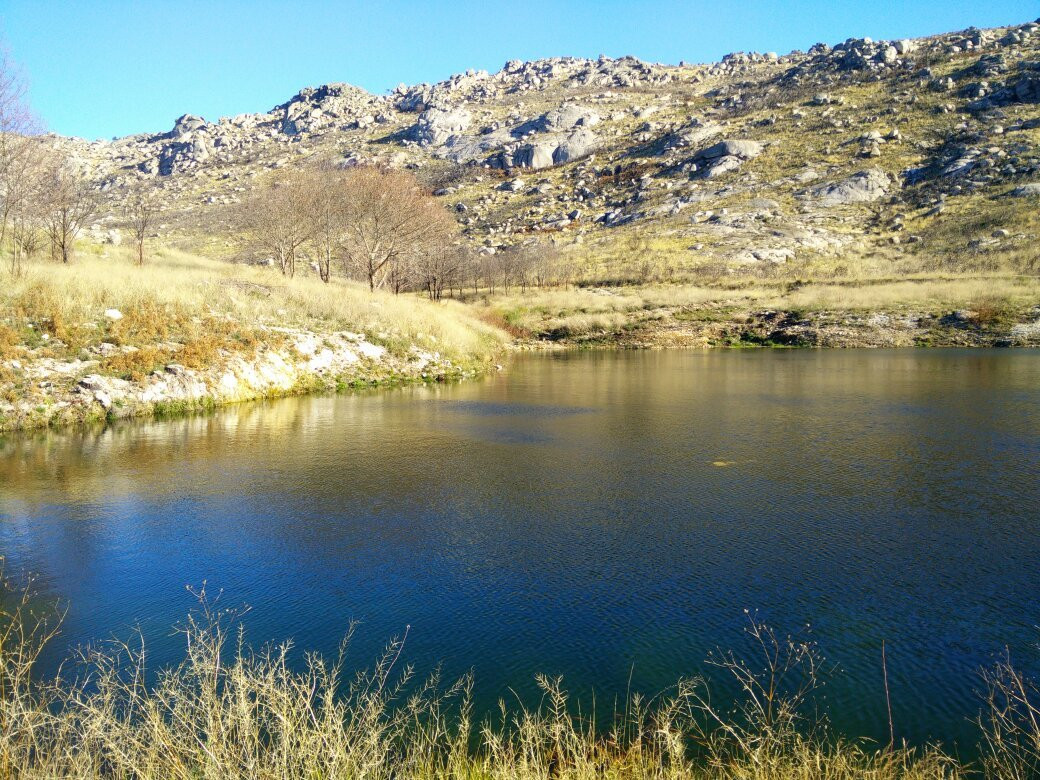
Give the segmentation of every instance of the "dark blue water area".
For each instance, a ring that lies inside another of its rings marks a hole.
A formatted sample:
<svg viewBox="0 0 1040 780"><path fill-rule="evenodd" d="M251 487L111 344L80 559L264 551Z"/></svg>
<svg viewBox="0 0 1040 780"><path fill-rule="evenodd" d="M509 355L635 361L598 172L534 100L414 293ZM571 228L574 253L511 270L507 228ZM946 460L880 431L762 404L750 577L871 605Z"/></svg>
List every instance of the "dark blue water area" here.
<svg viewBox="0 0 1040 780"><path fill-rule="evenodd" d="M255 643L293 639L298 648L334 653L352 618L362 620L349 659L370 666L390 638L408 632L403 658L423 674L442 664L446 677L474 672L478 710L491 712L499 701L537 703L536 673L561 674L571 693L607 715L632 689L657 694L683 677L711 672L704 659L717 646L752 657L743 630L748 609L780 631L813 638L830 663L820 698L839 732L888 739L880 647L885 640L896 734L915 743L938 739L967 756L974 752L980 670L1007 647L1024 670L1040 669L1040 352L887 350L582 353L519 356L502 373L481 382L238 406L205 417L8 437L0 445L0 548L10 572L38 572L45 593L69 605L63 634L47 661L52 668L74 645L142 630L153 665L172 663L183 654L183 637L172 630L194 604L185 586L206 583L228 608L247 604L246 637Z"/></svg>

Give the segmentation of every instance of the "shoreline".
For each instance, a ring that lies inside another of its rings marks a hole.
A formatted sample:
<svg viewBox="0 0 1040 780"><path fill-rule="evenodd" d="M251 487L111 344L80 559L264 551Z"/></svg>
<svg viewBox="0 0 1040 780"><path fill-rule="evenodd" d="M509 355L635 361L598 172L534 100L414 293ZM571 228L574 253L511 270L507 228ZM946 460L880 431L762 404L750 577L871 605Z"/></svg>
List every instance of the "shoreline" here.
<svg viewBox="0 0 1040 780"><path fill-rule="evenodd" d="M856 311L824 310L807 312L790 309L750 309L734 312L703 307L685 311L655 312L641 319L639 315L624 318L611 328L572 333L563 328L553 328L551 322L515 340L516 347L527 349L798 348L848 349L871 348L943 348L956 347L983 348L1040 347L1040 305L1024 311L997 317L971 310L937 311Z"/></svg>
<svg viewBox="0 0 1040 780"><path fill-rule="evenodd" d="M279 328L274 330L283 344L259 347L251 357L229 353L222 354L219 362L204 369L189 368L176 361L176 351L170 353L170 361L141 379L134 380L101 373L99 360L58 361L48 358L35 361L12 361L30 384L33 397L0 403L0 434L97 424L126 419L167 418L211 411L239 403L358 389L460 381L484 375L495 367L476 356L458 361L412 346L402 357L356 333L342 332L324 334Z"/></svg>
<svg viewBox="0 0 1040 780"><path fill-rule="evenodd" d="M175 350L162 368L137 381L100 373L98 360L56 361L52 359L9 361L6 365L22 372L34 395L0 404L0 433L98 423L118 419L179 416L245 402L362 388L389 387L477 378L494 370L494 364L477 359L454 361L414 345L401 357L353 332L322 333L271 327L278 346L261 346L251 358L225 352L218 363L200 370L177 364ZM505 350L527 351L681 349L1040 348L1040 309L1039 305L1008 320L982 321L976 312L868 312L757 310L721 313L707 308L625 323L611 332L597 331L574 335L550 331L515 335Z"/></svg>
<svg viewBox="0 0 1040 780"><path fill-rule="evenodd" d="M33 391L44 395L0 405L0 434L96 424L126 419L168 418L207 412L239 403L362 389L460 381L482 377L494 371L497 364L477 358L456 362L413 346L403 358L353 332L322 334L272 327L283 345L260 347L252 358L225 353L219 363L203 370L187 368L173 360L139 381L94 372L100 361L28 361L18 367L33 377ZM767 310L721 319L692 319L674 318L610 333L590 333L580 337L519 335L506 345L505 351L542 351L702 349L1040 348L1040 307L1035 308L1036 321L988 328L972 320L969 313L936 314L819 312L807 316L796 312Z"/></svg>

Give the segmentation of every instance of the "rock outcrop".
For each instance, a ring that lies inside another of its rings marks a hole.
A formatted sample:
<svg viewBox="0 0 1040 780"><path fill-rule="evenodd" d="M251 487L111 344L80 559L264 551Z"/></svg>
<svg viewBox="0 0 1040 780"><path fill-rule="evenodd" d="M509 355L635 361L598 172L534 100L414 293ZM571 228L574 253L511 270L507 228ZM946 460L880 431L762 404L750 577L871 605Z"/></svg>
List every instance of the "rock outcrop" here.
<svg viewBox="0 0 1040 780"><path fill-rule="evenodd" d="M451 109L432 107L421 112L411 133L412 137L424 146L441 146L452 138L460 135L468 129L472 120L471 114L464 109L459 108Z"/></svg>
<svg viewBox="0 0 1040 780"><path fill-rule="evenodd" d="M745 140L724 140L696 153L693 158L694 169L698 174L707 178L713 178L737 169L746 161L756 158L763 151L763 144L757 141Z"/></svg>
<svg viewBox="0 0 1040 780"><path fill-rule="evenodd" d="M338 166L376 164L413 170L455 215L466 240L477 249L505 248L548 230L560 245L612 241L612 229L664 232L691 246L691 262L672 257L678 267L717 267L723 273L772 272L777 258L834 257L885 247L891 255L914 243L916 256L969 249L949 244L951 232L931 231L929 220L945 212L952 199L994 199L1040 181L1040 24L1030 22L991 30L969 29L913 40L856 38L784 54L737 51L716 63L665 65L628 58L553 57L529 62L511 60L496 72L469 70L436 83L401 86L384 96L339 82L305 89L266 112L211 119L184 114L169 131L105 141L56 139L93 178L101 195L98 235L116 226L128 188L152 184L163 209L164 231L190 237L228 219L219 209L239 203L269 171L327 161ZM1021 201L1007 200L1007 237L974 236L972 250L1012 256L1037 238L1022 216ZM762 197L787 207L747 210L744 203ZM913 211L923 220L911 235L900 235ZM522 175L528 180L522 189L502 185ZM878 229L863 229L868 216Z"/></svg>
<svg viewBox="0 0 1040 780"><path fill-rule="evenodd" d="M872 169L859 172L843 180L813 187L809 191L821 206L828 207L858 203L873 202L887 195L891 188L891 180L883 170Z"/></svg>
<svg viewBox="0 0 1040 780"><path fill-rule="evenodd" d="M37 389L35 396L18 400L0 399L0 430L40 427L62 422L140 416L158 412L199 410L234 402L285 395L319 389L334 389L345 384L363 384L373 381L428 381L469 374L438 354L413 346L404 357L391 355L385 348L369 341L362 334L342 332L320 334L302 330L276 329L285 342L285 347L256 350L255 354L230 354L206 369L189 368L176 361L176 351L170 353L169 363L139 381L99 373L99 359L65 361L27 356L15 361L14 370ZM105 344L109 353L118 350L112 344ZM0 369L12 369L0 359Z"/></svg>
<svg viewBox="0 0 1040 780"><path fill-rule="evenodd" d="M582 158L595 150L597 143L596 135L582 127L565 136L552 135L534 142L520 145L512 154L501 155L498 159L500 165L507 168L511 167L528 168L537 170L555 165L561 165Z"/></svg>

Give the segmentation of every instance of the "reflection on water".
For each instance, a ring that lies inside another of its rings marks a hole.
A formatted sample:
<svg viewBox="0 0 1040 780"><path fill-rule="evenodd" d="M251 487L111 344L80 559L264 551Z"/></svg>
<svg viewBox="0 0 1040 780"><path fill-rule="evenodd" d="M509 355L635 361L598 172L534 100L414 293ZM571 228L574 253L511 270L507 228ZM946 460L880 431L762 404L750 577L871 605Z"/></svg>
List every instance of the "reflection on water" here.
<svg viewBox="0 0 1040 780"><path fill-rule="evenodd" d="M49 591L70 601L66 644L144 629L157 662L175 658L180 640L168 630L192 604L183 586L208 581L229 605L250 604L247 628L254 641L294 637L301 646L332 652L351 618L364 620L354 659L366 663L387 638L411 624L406 655L424 669L442 660L449 674L475 669L481 703L532 692L533 672L563 673L575 692L611 705L629 686L652 692L699 670L709 648L738 644L744 607L787 631L810 623L822 650L842 668L826 688L842 729L884 737L887 729L880 683L880 642L886 638L897 732L915 740L935 735L969 741L976 669L1007 643L1023 663L1036 664L1040 598L1040 354L1021 352L904 351L684 352L536 355L519 357L507 372L479 383L238 406L207 417L114 426L103 431L52 432L0 440L0 548L14 568L40 572Z"/></svg>

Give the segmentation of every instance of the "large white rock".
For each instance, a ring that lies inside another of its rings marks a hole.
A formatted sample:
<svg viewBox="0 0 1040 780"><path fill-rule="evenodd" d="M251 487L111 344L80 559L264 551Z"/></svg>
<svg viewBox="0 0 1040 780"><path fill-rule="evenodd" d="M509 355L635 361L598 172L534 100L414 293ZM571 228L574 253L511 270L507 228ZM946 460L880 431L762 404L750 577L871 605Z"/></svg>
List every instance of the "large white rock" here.
<svg viewBox="0 0 1040 780"><path fill-rule="evenodd" d="M878 200L889 193L891 186L891 181L887 173L879 169L871 169L866 171L861 171L841 181L828 183L812 188L809 192L818 199L819 204L826 207L861 202L870 202Z"/></svg>
<svg viewBox="0 0 1040 780"><path fill-rule="evenodd" d="M1011 193L1012 196L1017 197L1040 197L1040 182L1033 183L1028 183L1015 188Z"/></svg>
<svg viewBox="0 0 1040 780"><path fill-rule="evenodd" d="M411 132L413 138L423 145L436 146L442 145L452 137L465 132L470 126L472 119L471 114L463 108L449 109L434 107L426 110L419 116Z"/></svg>
<svg viewBox="0 0 1040 780"><path fill-rule="evenodd" d="M522 168L538 169L552 167L556 144L547 141L522 145L513 155L513 160L515 165Z"/></svg>
<svg viewBox="0 0 1040 780"><path fill-rule="evenodd" d="M541 118L539 123L542 130L549 131L566 131L579 126L587 128L599 123L600 119L599 115L590 109L575 104L567 103L545 113Z"/></svg>
<svg viewBox="0 0 1040 780"><path fill-rule="evenodd" d="M697 153L693 159L709 160L726 157L735 157L741 160L750 160L760 155L763 149L763 144L757 141L737 139L733 140L723 140Z"/></svg>
<svg viewBox="0 0 1040 780"><path fill-rule="evenodd" d="M579 128L569 135L564 141L560 143L554 151L552 157L554 164L561 164L578 159L592 152L597 144L597 138L590 130Z"/></svg>

